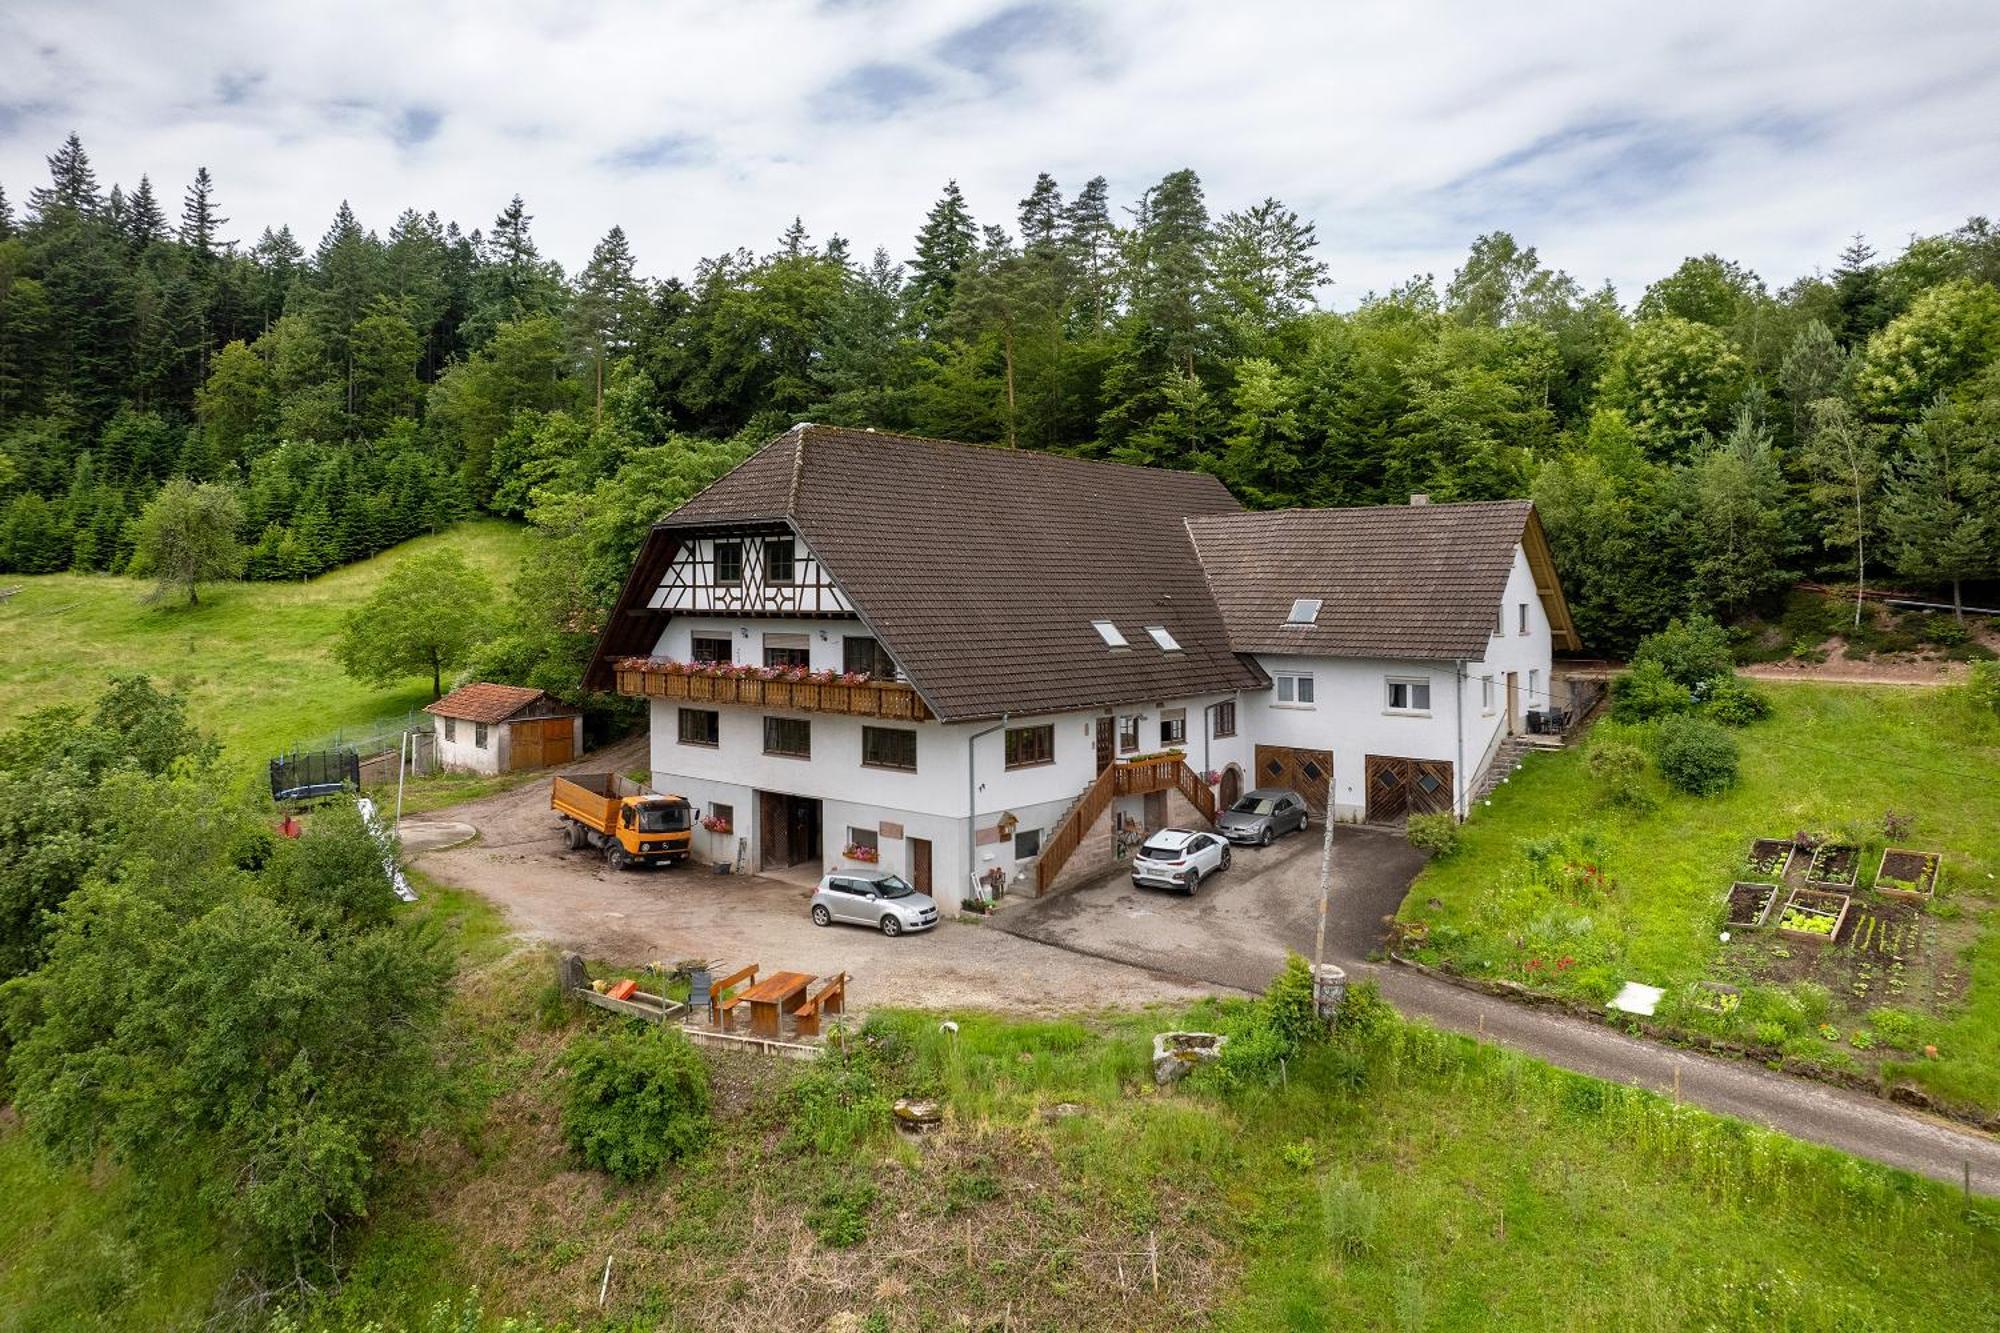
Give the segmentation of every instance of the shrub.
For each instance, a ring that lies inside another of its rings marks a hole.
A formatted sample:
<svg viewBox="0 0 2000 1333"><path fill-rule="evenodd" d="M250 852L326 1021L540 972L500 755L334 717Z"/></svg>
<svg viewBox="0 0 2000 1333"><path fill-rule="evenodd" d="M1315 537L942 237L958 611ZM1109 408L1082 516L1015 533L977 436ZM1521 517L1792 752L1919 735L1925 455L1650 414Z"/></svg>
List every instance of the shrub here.
<svg viewBox="0 0 2000 1333"><path fill-rule="evenodd" d="M1455 817L1447 813L1415 814L1408 817L1406 828L1407 841L1414 847L1430 852L1440 860L1450 856L1460 847L1461 829Z"/></svg>
<svg viewBox="0 0 2000 1333"><path fill-rule="evenodd" d="M1317 1154L1314 1144L1309 1141L1297 1141L1283 1145L1279 1153L1284 1164L1294 1170L1303 1172L1313 1170L1317 1164Z"/></svg>
<svg viewBox="0 0 2000 1333"><path fill-rule="evenodd" d="M1350 984L1345 991L1335 1028L1343 1041L1354 1044L1364 1044L1390 1028L1397 1019L1393 1008L1381 998L1379 987L1372 979Z"/></svg>
<svg viewBox="0 0 2000 1333"><path fill-rule="evenodd" d="M1687 712L1693 705L1693 695L1687 686L1672 678L1659 662L1649 660L1635 662L1632 669L1615 677L1611 683L1611 709L1613 717L1620 721L1639 722Z"/></svg>
<svg viewBox="0 0 2000 1333"><path fill-rule="evenodd" d="M1699 717L1673 717L1661 721L1657 739L1657 761L1663 777L1677 790L1696 796L1714 795L1726 790L1736 782L1739 759L1739 748L1734 738L1715 722Z"/></svg>
<svg viewBox="0 0 2000 1333"><path fill-rule="evenodd" d="M1702 712L1709 717L1728 726L1740 726L1769 717L1771 710L1769 700L1748 683L1733 675L1715 677L1703 683L1698 692L1701 699Z"/></svg>
<svg viewBox="0 0 2000 1333"><path fill-rule="evenodd" d="M1290 953L1283 968L1267 989L1265 1000L1271 1026L1288 1048L1288 1054L1319 1040L1325 1035L1325 1025L1315 1012L1314 980L1309 963L1298 953Z"/></svg>
<svg viewBox="0 0 2000 1333"><path fill-rule="evenodd" d="M627 1182L648 1177L667 1163L692 1155L705 1145L711 1129L709 1071L684 1035L667 1028L626 1028L603 1037L584 1037L573 1042L565 1062L569 1080L562 1125L568 1145L588 1164Z"/></svg>
<svg viewBox="0 0 2000 1333"><path fill-rule="evenodd" d="M1685 620L1674 619L1663 629L1640 640L1631 661L1634 668L1649 662L1657 664L1668 678L1692 690L1699 682L1733 672L1734 662L1727 631L1715 621L1703 615L1694 615Z"/></svg>
<svg viewBox="0 0 2000 1333"><path fill-rule="evenodd" d="M1630 808L1643 806L1649 802L1644 783L1646 760L1644 753L1638 746L1623 741L1603 740L1593 746L1587 757L1587 769L1598 785L1600 797L1607 803Z"/></svg>
<svg viewBox="0 0 2000 1333"><path fill-rule="evenodd" d="M1967 696L1977 707L2000 714L2000 662L1990 661L1979 661L1972 664L1968 680L1964 688Z"/></svg>

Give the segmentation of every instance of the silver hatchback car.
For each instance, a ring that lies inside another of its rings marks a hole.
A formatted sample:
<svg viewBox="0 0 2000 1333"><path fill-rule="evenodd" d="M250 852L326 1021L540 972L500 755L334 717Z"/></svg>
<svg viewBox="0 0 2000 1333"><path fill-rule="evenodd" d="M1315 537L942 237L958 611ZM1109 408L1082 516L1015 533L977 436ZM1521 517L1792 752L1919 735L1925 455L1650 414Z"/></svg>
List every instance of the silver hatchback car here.
<svg viewBox="0 0 2000 1333"><path fill-rule="evenodd" d="M1233 843L1268 845L1278 836L1294 831L1305 831L1309 822L1309 813L1303 797L1287 789L1268 788L1248 791L1217 818L1217 829Z"/></svg>
<svg viewBox="0 0 2000 1333"><path fill-rule="evenodd" d="M937 903L891 871L854 869L825 873L810 901L810 917L816 925L826 926L836 922L869 926L889 936L932 929L939 923Z"/></svg>

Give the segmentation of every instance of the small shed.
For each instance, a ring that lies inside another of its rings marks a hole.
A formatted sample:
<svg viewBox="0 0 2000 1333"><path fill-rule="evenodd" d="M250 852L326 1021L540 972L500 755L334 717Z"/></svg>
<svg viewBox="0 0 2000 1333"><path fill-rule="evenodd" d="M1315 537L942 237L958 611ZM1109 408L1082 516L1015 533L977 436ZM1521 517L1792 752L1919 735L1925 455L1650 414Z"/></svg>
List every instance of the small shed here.
<svg viewBox="0 0 2000 1333"><path fill-rule="evenodd" d="M582 715L579 709L553 698L544 690L480 682L460 686L426 708L433 716L438 760L443 769L493 774L552 766L570 761L582 753Z"/></svg>

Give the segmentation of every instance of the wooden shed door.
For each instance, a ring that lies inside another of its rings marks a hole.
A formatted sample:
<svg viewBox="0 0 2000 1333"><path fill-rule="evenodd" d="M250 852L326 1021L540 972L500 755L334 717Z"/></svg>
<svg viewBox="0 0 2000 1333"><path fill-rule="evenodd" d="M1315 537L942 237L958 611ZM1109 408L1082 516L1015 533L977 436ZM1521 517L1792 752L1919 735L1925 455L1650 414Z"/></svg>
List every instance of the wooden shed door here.
<svg viewBox="0 0 2000 1333"><path fill-rule="evenodd" d="M1367 800L1366 817L1369 822L1390 822L1417 813L1449 813L1452 809L1453 766L1450 761L1441 761L1370 755L1366 759Z"/></svg>
<svg viewBox="0 0 2000 1333"><path fill-rule="evenodd" d="M518 720L511 725L511 741L510 764L516 770L533 769L566 763L574 758L574 720L566 717Z"/></svg>
<svg viewBox="0 0 2000 1333"><path fill-rule="evenodd" d="M1255 750L1255 786L1259 788L1277 787L1291 789L1300 794L1314 813L1323 817L1327 812L1333 766L1331 751L1260 745Z"/></svg>

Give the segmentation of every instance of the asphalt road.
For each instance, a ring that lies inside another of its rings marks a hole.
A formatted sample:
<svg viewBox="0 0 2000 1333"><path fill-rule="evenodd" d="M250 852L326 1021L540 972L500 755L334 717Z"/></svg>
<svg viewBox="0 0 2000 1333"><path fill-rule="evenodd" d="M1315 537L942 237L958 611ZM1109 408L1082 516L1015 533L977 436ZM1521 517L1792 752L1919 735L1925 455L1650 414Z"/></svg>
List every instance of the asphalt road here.
<svg viewBox="0 0 2000 1333"><path fill-rule="evenodd" d="M1672 1094L1678 1077L1680 1097L1714 1111L1933 1178L1959 1183L1969 1166L1973 1191L2000 1196L2000 1139L1868 1095L1775 1072L1757 1064L1678 1049L1625 1035L1600 1023L1489 997L1396 965L1368 963L1421 860L1401 838L1375 830L1336 830L1334 895L1328 923L1327 956L1357 978L1372 978L1398 1010L1581 1073ZM1233 990L1260 991L1280 967L1288 949L1311 956L1317 904L1320 839L1316 830L1266 849L1237 849L1231 870L1212 879L1193 900L1135 887L1122 875L998 913L993 924L1024 939Z"/></svg>

